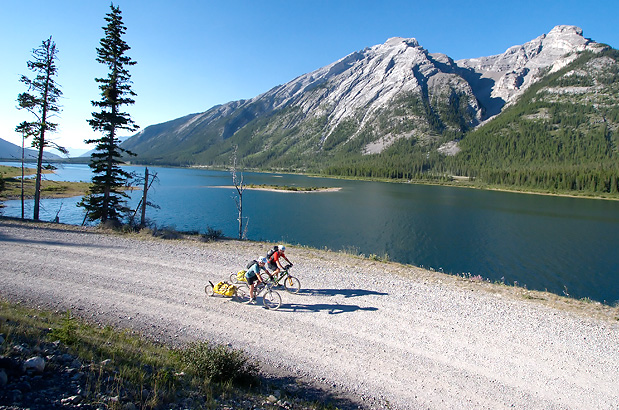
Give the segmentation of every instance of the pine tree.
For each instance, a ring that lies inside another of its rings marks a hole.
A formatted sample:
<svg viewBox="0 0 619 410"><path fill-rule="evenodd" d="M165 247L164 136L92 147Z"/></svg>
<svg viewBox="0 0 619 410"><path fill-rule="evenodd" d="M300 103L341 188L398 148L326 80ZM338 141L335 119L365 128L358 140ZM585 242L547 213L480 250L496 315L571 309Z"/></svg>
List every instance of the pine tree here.
<svg viewBox="0 0 619 410"><path fill-rule="evenodd" d="M110 69L107 77L94 79L100 84L101 96L100 101L92 101L93 106L100 108L100 112L92 112L92 118L88 122L94 130L103 133L102 138L85 141L90 144L96 144L95 152L91 156L90 167L95 175L92 179L93 184L88 195L78 204L87 210L86 218L91 221L100 220L103 224L107 221L118 223L123 214L128 211L124 199L129 197L123 190L131 175L120 167L124 153L134 155L133 153L120 147L120 141L117 134L119 130L135 131L139 128L127 113L119 111L121 106L134 104L134 93L131 89L130 75L126 67L137 64L125 54L130 48L122 38L127 29L123 24L120 9L112 4L110 13L106 15L105 37L101 39L97 52L97 62L104 64Z"/></svg>
<svg viewBox="0 0 619 410"><path fill-rule="evenodd" d="M25 109L36 117L36 121L24 121L16 127L16 132L21 132L24 136L33 136L32 147L38 148L38 155L35 188L34 209L33 220L39 220L41 181L43 162L43 151L45 147L52 146L65 154L69 153L66 149L46 139L46 131L52 132L56 130L57 124L50 122L50 118L60 111L59 99L62 93L54 79L57 74L56 62L58 51L51 37L47 40L43 41L41 46L32 52L33 60L27 62L27 67L37 75L32 80L23 74L19 80L28 87L28 92L20 93L17 100L19 109Z"/></svg>

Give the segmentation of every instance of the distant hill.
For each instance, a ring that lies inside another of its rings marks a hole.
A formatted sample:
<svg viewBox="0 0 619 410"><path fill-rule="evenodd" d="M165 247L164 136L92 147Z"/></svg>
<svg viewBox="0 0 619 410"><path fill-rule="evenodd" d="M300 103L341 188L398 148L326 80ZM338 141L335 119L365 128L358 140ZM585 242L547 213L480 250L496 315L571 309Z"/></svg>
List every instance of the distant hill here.
<svg viewBox="0 0 619 410"><path fill-rule="evenodd" d="M0 138L0 160L21 160L22 156L22 147L9 142ZM25 148L24 158L28 160L38 160L38 151L30 148ZM44 159L49 160L53 160L62 159L62 157L48 152L44 151Z"/></svg>
<svg viewBox="0 0 619 410"><path fill-rule="evenodd" d="M91 149L79 155L79 158L90 158L91 156L95 151L95 149ZM130 138L131 137L126 136L124 137L118 137L118 141L119 140L121 144ZM95 146L95 144L92 145Z"/></svg>

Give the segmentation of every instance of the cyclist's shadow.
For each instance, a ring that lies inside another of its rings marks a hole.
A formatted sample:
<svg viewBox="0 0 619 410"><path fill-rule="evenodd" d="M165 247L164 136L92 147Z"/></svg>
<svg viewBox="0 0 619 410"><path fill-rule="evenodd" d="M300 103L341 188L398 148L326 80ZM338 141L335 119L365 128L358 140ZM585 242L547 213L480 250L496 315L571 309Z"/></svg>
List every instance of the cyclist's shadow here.
<svg viewBox="0 0 619 410"><path fill-rule="evenodd" d="M329 296L342 295L346 298L374 295L385 296L389 293L373 291L361 289L301 289L298 293L299 295L322 296Z"/></svg>
<svg viewBox="0 0 619 410"><path fill-rule="evenodd" d="M321 312L325 311L329 314L333 314L348 313L361 310L368 311L376 311L379 309L375 307L362 307L355 305L329 304L315 304L311 305L307 304L297 304L294 303L290 304L283 304L279 311L301 312Z"/></svg>

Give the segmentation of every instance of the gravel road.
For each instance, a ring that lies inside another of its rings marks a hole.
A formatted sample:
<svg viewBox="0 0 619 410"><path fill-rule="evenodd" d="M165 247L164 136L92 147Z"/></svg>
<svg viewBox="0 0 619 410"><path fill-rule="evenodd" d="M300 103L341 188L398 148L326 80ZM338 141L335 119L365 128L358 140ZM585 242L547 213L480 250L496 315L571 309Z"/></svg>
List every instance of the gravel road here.
<svg viewBox="0 0 619 410"><path fill-rule="evenodd" d="M208 280L221 281L269 248L265 243L226 241L203 243L197 241L148 239L103 233L97 229L48 224L24 223L0 217L0 297L47 308L70 310L89 320L134 329L162 342L175 343L207 339L242 349L274 372L317 384L337 394L355 399L364 408L415 409L619 409L619 313L616 308L598 307L607 315L596 315L547 304L549 295L465 280L409 266L373 261L342 254L290 246L286 254L295 264L293 273L301 279L302 290L297 296L281 291L283 304L279 311L269 311L258 305L243 305L224 298L206 297L203 289ZM571 307L572 301L558 303Z"/></svg>

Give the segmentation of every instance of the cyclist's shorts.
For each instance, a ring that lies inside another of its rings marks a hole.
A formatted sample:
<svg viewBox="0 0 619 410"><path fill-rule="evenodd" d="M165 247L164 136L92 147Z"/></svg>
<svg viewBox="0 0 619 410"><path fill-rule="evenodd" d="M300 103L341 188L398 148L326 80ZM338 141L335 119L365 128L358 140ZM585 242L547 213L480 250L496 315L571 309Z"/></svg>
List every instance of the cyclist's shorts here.
<svg viewBox="0 0 619 410"><path fill-rule="evenodd" d="M246 277L248 285L251 285L257 281L258 279L257 275L253 275L255 276L251 276L247 278Z"/></svg>

